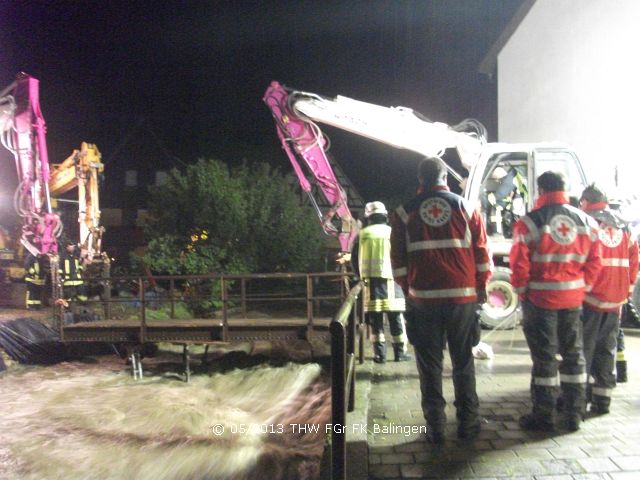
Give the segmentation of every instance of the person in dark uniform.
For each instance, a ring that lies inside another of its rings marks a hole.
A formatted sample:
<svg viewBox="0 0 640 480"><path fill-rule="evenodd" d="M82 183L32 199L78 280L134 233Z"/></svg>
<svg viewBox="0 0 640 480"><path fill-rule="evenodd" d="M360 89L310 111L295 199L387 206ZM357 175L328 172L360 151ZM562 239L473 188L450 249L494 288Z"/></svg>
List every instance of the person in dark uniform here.
<svg viewBox="0 0 640 480"><path fill-rule="evenodd" d="M472 348L477 342L479 325L476 314L478 303L486 302L486 286L491 274L491 261L488 249L486 231L480 213L461 197L448 190L446 164L439 158L426 158L420 164L418 171L420 190L414 199L396 209L392 218L391 257L394 278L402 288L407 300L407 335L414 348L420 381L423 414L428 425L431 442L437 445L445 442L446 402L443 393L443 337L447 341L452 364L458 438L468 440L475 438L480 432L479 401L476 389L475 366Z"/></svg>
<svg viewBox="0 0 640 480"><path fill-rule="evenodd" d="M42 305L42 298L43 288L45 281L39 256L35 256L28 252L25 261L25 280L27 288L26 295L26 306L27 310L39 310Z"/></svg>
<svg viewBox="0 0 640 480"><path fill-rule="evenodd" d="M83 267L80 259L79 248L74 242L67 240L63 242L65 249L60 256L59 273L63 288L63 296L66 301L86 301L87 297L83 277Z"/></svg>
<svg viewBox="0 0 640 480"><path fill-rule="evenodd" d="M516 223L510 255L511 283L518 293L523 306L523 329L533 363L531 378L532 411L518 419L523 430L555 431L556 398L560 386L564 403L564 426L568 431L579 430L585 406L585 386L587 378L583 348L583 327L581 319L581 309L585 294L591 290L601 269L601 251L598 235L599 228L595 220L584 212L569 205L565 178L561 173L548 171L538 176L537 183L539 196L534 209Z"/></svg>

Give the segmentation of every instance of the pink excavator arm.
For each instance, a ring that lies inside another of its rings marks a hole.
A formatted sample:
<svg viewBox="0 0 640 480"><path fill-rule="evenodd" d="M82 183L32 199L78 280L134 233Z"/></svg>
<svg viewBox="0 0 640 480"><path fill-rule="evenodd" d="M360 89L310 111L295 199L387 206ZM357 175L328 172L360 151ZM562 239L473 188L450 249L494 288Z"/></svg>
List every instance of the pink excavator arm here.
<svg viewBox="0 0 640 480"><path fill-rule="evenodd" d="M338 238L342 252L349 252L357 231L356 223L348 207L347 196L337 180L326 153L326 141L321 131L315 123L294 113L290 104L290 92L275 80L267 89L263 99L272 112L276 124L277 134L297 176L302 190L308 194L317 212L323 231ZM312 177L312 181L323 194L330 206L326 212L322 213L313 195L312 184L305 173L305 168Z"/></svg>
<svg viewBox="0 0 640 480"><path fill-rule="evenodd" d="M2 136L2 142L14 155L20 184L15 194L15 204L17 212L23 219L21 242L29 252L34 255L58 253L56 236L60 234L61 224L60 219L52 210L48 185L50 174L46 140L46 124L40 108L39 97L39 80L20 72L15 82L0 93L0 132Z"/></svg>

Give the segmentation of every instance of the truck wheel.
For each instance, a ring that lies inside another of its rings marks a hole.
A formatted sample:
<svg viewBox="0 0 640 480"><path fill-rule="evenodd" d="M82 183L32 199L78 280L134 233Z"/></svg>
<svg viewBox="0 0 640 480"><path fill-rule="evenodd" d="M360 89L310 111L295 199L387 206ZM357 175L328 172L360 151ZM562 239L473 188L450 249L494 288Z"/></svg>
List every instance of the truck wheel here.
<svg viewBox="0 0 640 480"><path fill-rule="evenodd" d="M488 329L496 329L501 330L508 329L512 329L519 325L522 317L522 313L518 296L514 288L510 282L510 269L503 267L496 267L490 280L487 286L487 302L482 305L482 310L480 316L480 322L482 327Z"/></svg>

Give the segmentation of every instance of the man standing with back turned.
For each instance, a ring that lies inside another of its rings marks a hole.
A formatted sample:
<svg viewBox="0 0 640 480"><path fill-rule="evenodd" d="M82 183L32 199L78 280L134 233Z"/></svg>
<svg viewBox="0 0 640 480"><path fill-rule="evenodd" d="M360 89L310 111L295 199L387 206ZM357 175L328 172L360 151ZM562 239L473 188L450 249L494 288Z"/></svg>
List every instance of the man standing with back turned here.
<svg viewBox="0 0 640 480"><path fill-rule="evenodd" d="M565 179L561 173L548 171L538 177L537 182L539 196L533 210L514 225L513 243L510 254L510 263L512 270L511 283L519 294L523 308L523 329L531 354L533 365L531 382L532 412L520 418L519 425L526 430L554 431L556 397L559 382L564 400L565 426L568 431L579 430L585 403L585 384L586 380L581 310L585 292L590 292L601 268L600 247L598 240L598 226L594 220L582 211L569 205ZM558 367L557 353L562 356Z"/></svg>
<svg viewBox="0 0 640 480"><path fill-rule="evenodd" d="M486 301L486 285L490 275L491 263L487 247L486 231L480 215L461 197L448 190L446 164L439 158L426 158L419 164L418 175L420 186L418 194L413 200L397 209L392 220L391 255L394 278L402 288L407 300L407 334L410 342L414 345L422 395L422 410L430 431L431 440L435 445L444 444L446 419L442 383L443 359L443 339L448 341L452 366L459 439L473 439L480 431L474 360L471 349L479 339L476 313L477 303Z"/></svg>
<svg viewBox="0 0 640 480"><path fill-rule="evenodd" d="M612 390L616 385L616 377L614 373L621 306L632 293L638 270L638 244L627 225L614 210L609 209L607 195L593 184L583 191L579 206L599 223L599 235L602 251L602 269L590 293L585 296L583 307L584 351L589 382L587 386L587 403L591 402L591 414L609 414Z"/></svg>

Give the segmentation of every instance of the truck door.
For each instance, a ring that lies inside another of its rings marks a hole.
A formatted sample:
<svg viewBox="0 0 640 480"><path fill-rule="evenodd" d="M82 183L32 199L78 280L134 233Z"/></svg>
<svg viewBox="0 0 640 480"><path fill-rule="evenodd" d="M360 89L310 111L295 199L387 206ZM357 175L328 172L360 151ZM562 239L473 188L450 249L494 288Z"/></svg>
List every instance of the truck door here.
<svg viewBox="0 0 640 480"><path fill-rule="evenodd" d="M550 148L538 148L533 151L534 158L532 163L533 171L533 180L546 171L554 171L563 173L567 179L568 194L572 197L579 198L583 190L588 184L587 179L581 164L576 154L569 150L561 148L556 149ZM537 189L535 195L537 198Z"/></svg>

